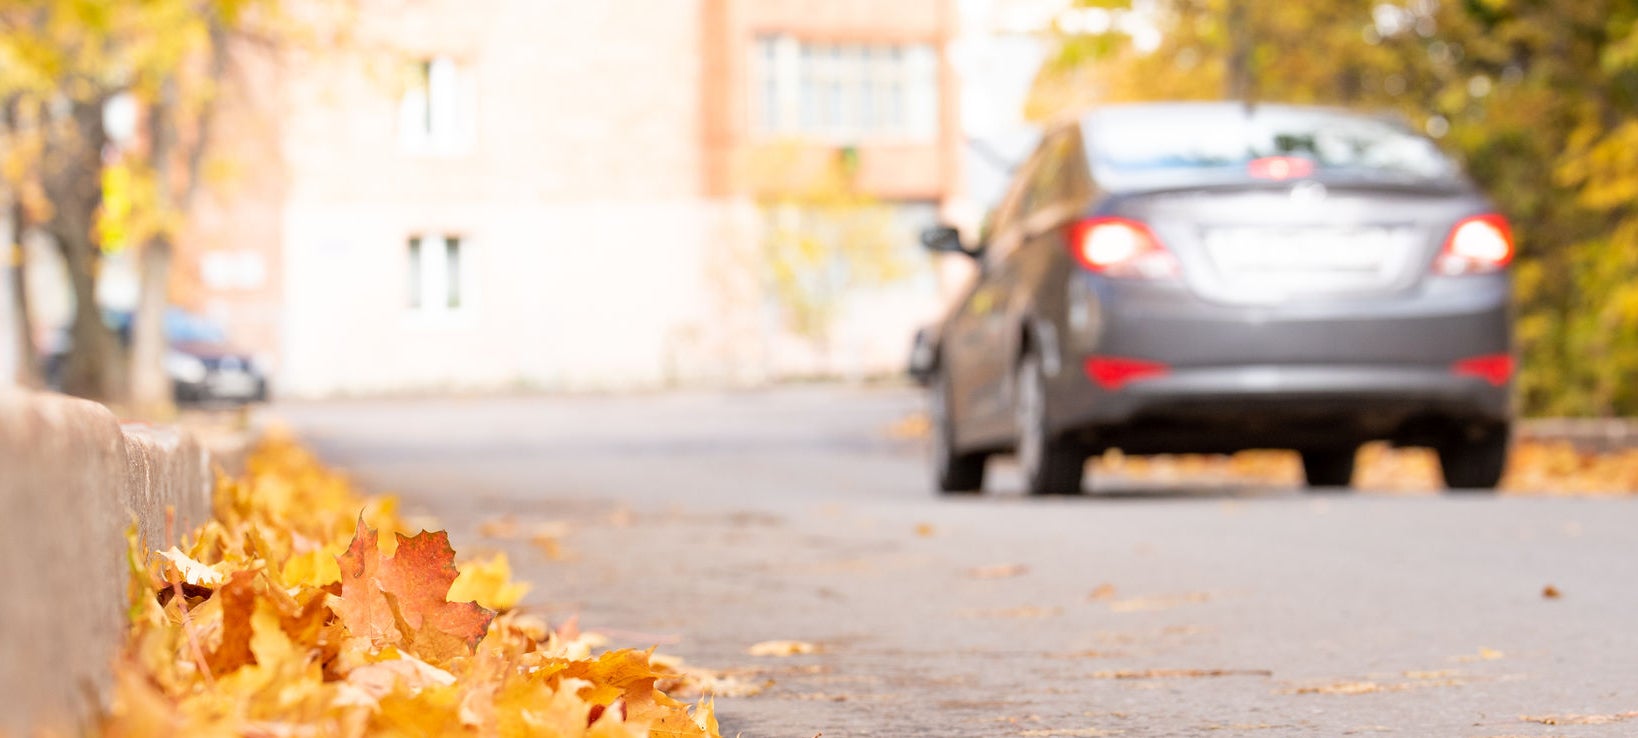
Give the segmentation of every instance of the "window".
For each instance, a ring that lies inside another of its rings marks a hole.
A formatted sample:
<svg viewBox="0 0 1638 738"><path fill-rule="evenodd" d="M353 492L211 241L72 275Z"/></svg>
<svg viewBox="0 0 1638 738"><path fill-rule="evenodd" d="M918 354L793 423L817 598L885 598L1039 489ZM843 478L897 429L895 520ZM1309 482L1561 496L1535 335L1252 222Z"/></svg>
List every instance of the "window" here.
<svg viewBox="0 0 1638 738"><path fill-rule="evenodd" d="M926 139L937 135L939 116L938 53L932 44L817 43L779 35L759 37L754 46L753 96L757 130L768 135L812 135L836 137L891 136Z"/></svg>
<svg viewBox="0 0 1638 738"><path fill-rule="evenodd" d="M407 252L408 306L411 310L423 312L454 311L463 307L462 273L462 240L455 236L417 236L409 239Z"/></svg>
<svg viewBox="0 0 1638 738"><path fill-rule="evenodd" d="M452 59L439 56L415 61L408 71L409 80L400 109L400 137L408 148L419 150L447 151L463 144L467 111L460 70Z"/></svg>

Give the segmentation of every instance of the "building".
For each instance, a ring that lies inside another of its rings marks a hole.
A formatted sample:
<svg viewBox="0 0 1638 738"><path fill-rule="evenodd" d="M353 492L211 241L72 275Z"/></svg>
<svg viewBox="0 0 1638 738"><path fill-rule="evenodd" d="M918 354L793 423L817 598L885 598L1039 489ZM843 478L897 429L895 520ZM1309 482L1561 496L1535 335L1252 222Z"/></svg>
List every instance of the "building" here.
<svg viewBox="0 0 1638 738"><path fill-rule="evenodd" d="M520 388L576 389L754 382L798 375L858 375L898 371L914 328L937 313L939 281L913 235L960 192L962 151L957 80L946 50L958 27L954 0L664 0L420 0L414 3L366 0L348 45L270 59L252 50L239 54L219 129L224 170L190 232L177 297L226 322L232 335L267 356L282 395L320 395Z"/></svg>

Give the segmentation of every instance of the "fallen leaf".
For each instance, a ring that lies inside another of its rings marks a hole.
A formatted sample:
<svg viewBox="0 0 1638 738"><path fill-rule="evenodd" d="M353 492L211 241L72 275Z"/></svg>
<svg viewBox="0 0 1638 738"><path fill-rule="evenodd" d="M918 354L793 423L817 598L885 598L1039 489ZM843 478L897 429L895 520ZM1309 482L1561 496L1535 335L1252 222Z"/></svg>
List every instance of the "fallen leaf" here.
<svg viewBox="0 0 1638 738"><path fill-rule="evenodd" d="M210 566L191 558L174 546L158 554L173 564L182 577L182 581L187 584L203 586L215 586L221 584L224 579L223 574Z"/></svg>
<svg viewBox="0 0 1638 738"><path fill-rule="evenodd" d="M1290 691L1290 694L1357 695L1391 691L1404 691L1403 685L1384 685L1371 681L1348 681L1316 686L1300 687Z"/></svg>
<svg viewBox="0 0 1638 738"><path fill-rule="evenodd" d="M1555 586L1548 584L1543 589L1541 595L1544 599L1559 599L1561 595L1560 591Z"/></svg>
<svg viewBox="0 0 1638 738"><path fill-rule="evenodd" d="M1131 598L1110 603L1109 607L1110 611L1119 613L1142 612L1162 610L1168 609L1182 605L1206 602L1210 599L1210 595L1206 593L1186 593L1186 594Z"/></svg>
<svg viewBox="0 0 1638 738"><path fill-rule="evenodd" d="M920 537L931 537L936 534L936 529L931 524L925 523L916 524L915 531L916 535Z"/></svg>
<svg viewBox="0 0 1638 738"><path fill-rule="evenodd" d="M1091 601L1103 601L1113 599L1116 594L1116 588L1111 584L1107 583L1103 583L1094 588L1087 598Z"/></svg>
<svg viewBox="0 0 1638 738"><path fill-rule="evenodd" d="M1481 647L1476 654L1469 654L1453 657L1449 660L1460 663L1471 663L1481 661L1489 661L1502 659L1505 655L1502 651Z"/></svg>
<svg viewBox="0 0 1638 738"><path fill-rule="evenodd" d="M787 640L774 640L760 642L753 645L747 650L748 655L755 656L767 656L780 657L818 653L821 649L815 644L801 641Z"/></svg>
<svg viewBox="0 0 1638 738"><path fill-rule="evenodd" d="M508 539L515 538L519 532L519 526L514 516L510 515L506 515L485 521L478 526L479 535L489 538Z"/></svg>
<svg viewBox="0 0 1638 738"><path fill-rule="evenodd" d="M968 578L983 580L989 580L1016 577L1025 574L1029 571L1029 566L1022 564L1000 564L972 568L965 573Z"/></svg>
<svg viewBox="0 0 1638 738"><path fill-rule="evenodd" d="M256 600L254 583L257 575L253 571L243 570L233 573L215 595L220 602L222 614L221 644L206 657L213 674L219 676L227 674L247 664L255 663L255 658L250 646L253 636L252 621Z"/></svg>
<svg viewBox="0 0 1638 738"><path fill-rule="evenodd" d="M1613 714L1603 714L1581 715L1576 714L1537 716L1520 716L1521 721L1537 723L1545 725L1600 725L1618 723L1638 718L1638 711Z"/></svg>
<svg viewBox="0 0 1638 738"><path fill-rule="evenodd" d="M467 561L459 568L459 573L450 586L446 598L453 602L475 601L480 607L496 611L512 610L529 590L529 584L512 581L510 566L505 553L499 553L486 560Z"/></svg>
<svg viewBox="0 0 1638 738"><path fill-rule="evenodd" d="M397 549L393 556L382 558L375 533L359 518L353 542L337 561L342 574L340 605L336 615L354 635L368 637L377 643L395 643L420 633L444 633L460 641L470 650L482 639L495 613L472 602L449 602L446 596L458 573L446 532L422 532L410 538L396 533ZM412 631L404 632L399 619Z"/></svg>
<svg viewBox="0 0 1638 738"><path fill-rule="evenodd" d="M1078 728L1074 729L1032 729L1019 732L1017 736L1042 737L1063 737L1094 738L1115 735L1107 731L1095 728Z"/></svg>
<svg viewBox="0 0 1638 738"><path fill-rule="evenodd" d="M1116 670L1095 672L1091 678L1124 680L1137 679L1207 678L1242 676L1272 677L1272 671L1263 669L1148 669L1146 670Z"/></svg>
<svg viewBox="0 0 1638 738"><path fill-rule="evenodd" d="M1024 619L1057 617L1063 614L1063 609L1059 607L1046 607L1023 606L1019 607L991 610L968 610L961 613L964 617L983 618Z"/></svg>

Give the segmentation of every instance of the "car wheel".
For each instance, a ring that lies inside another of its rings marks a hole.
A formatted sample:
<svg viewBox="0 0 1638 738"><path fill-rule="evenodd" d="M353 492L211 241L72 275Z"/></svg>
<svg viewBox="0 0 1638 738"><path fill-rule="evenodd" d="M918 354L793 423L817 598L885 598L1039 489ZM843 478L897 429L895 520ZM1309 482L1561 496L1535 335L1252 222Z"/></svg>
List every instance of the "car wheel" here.
<svg viewBox="0 0 1638 738"><path fill-rule="evenodd" d="M1030 352L1021 360L1017 374L1017 389L1015 394L1018 428L1017 460L1025 476L1027 491L1033 495L1072 495L1081 493L1084 479L1086 454L1069 440L1052 437L1046 423L1047 399L1039 355Z"/></svg>
<svg viewBox="0 0 1638 738"><path fill-rule="evenodd" d="M948 381L942 369L937 369L933 375L929 393L929 409L931 456L937 490L945 494L974 494L982 491L988 454L958 452L954 445L955 431L953 418L950 412Z"/></svg>
<svg viewBox="0 0 1638 738"><path fill-rule="evenodd" d="M1447 441L1437 448L1442 473L1447 487L1453 491L1471 491L1484 492L1493 491L1498 484L1504 471L1508 449L1509 428L1504 424L1473 434L1460 435Z"/></svg>
<svg viewBox="0 0 1638 738"><path fill-rule="evenodd" d="M1343 448L1309 449L1300 451L1305 480L1308 488L1328 488L1347 487L1351 485L1355 467L1357 449L1351 446Z"/></svg>

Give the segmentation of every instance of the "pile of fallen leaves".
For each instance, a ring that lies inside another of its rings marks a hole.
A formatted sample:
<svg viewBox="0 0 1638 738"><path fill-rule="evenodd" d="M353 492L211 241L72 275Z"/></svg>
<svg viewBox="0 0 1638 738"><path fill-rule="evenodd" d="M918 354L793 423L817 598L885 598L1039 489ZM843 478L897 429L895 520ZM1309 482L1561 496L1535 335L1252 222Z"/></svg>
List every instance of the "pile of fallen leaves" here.
<svg viewBox="0 0 1638 738"><path fill-rule="evenodd" d="M1638 493L1638 449L1598 453L1579 451L1567 442L1521 441L1512 449L1500 489L1510 494L1617 495ZM1218 483L1298 485L1302 479L1301 462L1295 453L1280 451L1249 451L1227 456L1194 455L1126 456L1114 451L1097 458L1095 472L1158 483L1191 484L1210 479ZM1403 492L1436 490L1442 487L1438 458L1432 450L1423 448L1395 448L1383 443L1370 443L1361 448L1354 485L1360 488Z"/></svg>
<svg viewBox="0 0 1638 738"><path fill-rule="evenodd" d="M244 477L219 480L215 493L216 518L193 533L188 545L152 555L133 541L129 642L116 668L116 691L104 732L110 736L349 736L382 735L719 736L710 701L688 706L662 691L682 686L683 675L652 660L650 652L621 650L597 654L572 625L552 629L545 621L513 611L525 587L512 581L504 555L458 567L445 532L405 534L391 498L364 499L288 438L273 437L249 457Z"/></svg>

